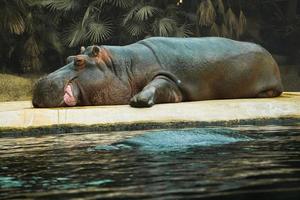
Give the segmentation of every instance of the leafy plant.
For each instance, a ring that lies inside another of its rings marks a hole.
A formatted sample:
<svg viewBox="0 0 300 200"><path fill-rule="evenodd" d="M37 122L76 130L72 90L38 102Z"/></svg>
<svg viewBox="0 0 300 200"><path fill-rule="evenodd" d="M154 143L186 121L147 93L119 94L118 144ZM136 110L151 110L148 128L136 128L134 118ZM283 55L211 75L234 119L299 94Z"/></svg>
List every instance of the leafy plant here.
<svg viewBox="0 0 300 200"><path fill-rule="evenodd" d="M19 65L19 71L40 71L43 60L43 53L48 49L54 48L58 52L63 51L54 28L55 24L53 21L49 23L47 14L43 13L40 6L33 0L21 0L11 1L5 0L1 2L0 11L0 26L2 34L0 36L3 43L2 49L4 59L8 61L6 64L12 69L12 65Z"/></svg>
<svg viewBox="0 0 300 200"><path fill-rule="evenodd" d="M152 36L160 36L171 37L169 36L186 37L192 35L191 26L187 25L186 20L181 20L179 19L182 12L180 14L178 6L171 4L164 5L157 3L154 1L136 1L136 6L129 10L125 16L124 16L122 25L128 32L130 37L139 38L147 37Z"/></svg>
<svg viewBox="0 0 300 200"><path fill-rule="evenodd" d="M237 39L245 32L246 24L246 18L242 10L238 10L239 12L238 18L230 4L224 5L223 0L218 0L214 1L210 0L203 0L199 5L197 12L197 18L198 24L200 28L204 28L204 35L206 29L209 29L208 35L219 36L227 37Z"/></svg>
<svg viewBox="0 0 300 200"><path fill-rule="evenodd" d="M238 1L216 0L186 1L176 0L161 1L157 0L13 0L2 0L0 3L0 39L2 42L2 46L0 50L0 58L6 63L1 67L5 70L16 69L18 66L19 71L28 72L49 69L49 66L62 65L64 56L75 53L81 45L102 44L125 44L139 40L149 36L181 37L213 35L234 38L238 38L245 32L246 26L246 18L243 11L232 3ZM186 5L193 5L188 10ZM195 11L193 9L197 7Z"/></svg>
<svg viewBox="0 0 300 200"><path fill-rule="evenodd" d="M126 0L90 0L92 1L84 0L80 1L76 0L46 0L42 3L47 7L53 12L59 15L66 20L64 22L65 30L61 32L63 32L62 37L65 44L70 47L77 47L81 45L88 44L97 44L105 42L111 40L116 27L118 26L117 22L119 19L121 14L115 16L111 15L111 13L120 11L120 14L125 9L131 6L133 2ZM72 16L72 19L66 19L65 15L66 16Z"/></svg>

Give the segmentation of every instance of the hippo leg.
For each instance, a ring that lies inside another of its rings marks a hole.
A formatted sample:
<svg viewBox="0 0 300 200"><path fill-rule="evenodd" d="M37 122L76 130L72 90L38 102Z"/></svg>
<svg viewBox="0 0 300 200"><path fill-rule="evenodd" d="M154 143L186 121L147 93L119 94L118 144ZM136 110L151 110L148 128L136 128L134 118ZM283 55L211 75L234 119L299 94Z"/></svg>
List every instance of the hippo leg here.
<svg viewBox="0 0 300 200"><path fill-rule="evenodd" d="M158 103L172 103L181 102L183 97L181 92L177 85L170 79L164 76L159 75L143 88L143 90L131 98L130 103L131 107L150 107L155 104Z"/></svg>

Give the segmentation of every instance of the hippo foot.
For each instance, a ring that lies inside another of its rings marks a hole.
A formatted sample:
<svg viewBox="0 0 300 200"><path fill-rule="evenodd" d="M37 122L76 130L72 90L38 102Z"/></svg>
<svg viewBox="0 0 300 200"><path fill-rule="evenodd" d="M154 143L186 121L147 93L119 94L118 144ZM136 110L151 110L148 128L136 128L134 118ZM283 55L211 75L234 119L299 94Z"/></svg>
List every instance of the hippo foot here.
<svg viewBox="0 0 300 200"><path fill-rule="evenodd" d="M139 93L133 97L131 98L130 102L130 106L135 107L151 107L155 104L154 101L154 90L147 90Z"/></svg>
<svg viewBox="0 0 300 200"><path fill-rule="evenodd" d="M153 99L148 99L142 96L137 95L133 97L130 101L130 106L135 107L151 107L155 104L154 103Z"/></svg>

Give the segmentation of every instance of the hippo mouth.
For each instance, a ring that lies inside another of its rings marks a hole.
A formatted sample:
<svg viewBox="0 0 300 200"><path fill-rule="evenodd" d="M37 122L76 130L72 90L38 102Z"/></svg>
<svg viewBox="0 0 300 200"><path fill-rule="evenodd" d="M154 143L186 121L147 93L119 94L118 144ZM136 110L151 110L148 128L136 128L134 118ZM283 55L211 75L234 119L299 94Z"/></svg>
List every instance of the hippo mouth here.
<svg viewBox="0 0 300 200"><path fill-rule="evenodd" d="M75 106L77 103L77 99L74 94L74 89L72 83L69 82L65 87L64 91L64 95L63 99L65 104L68 106Z"/></svg>
<svg viewBox="0 0 300 200"><path fill-rule="evenodd" d="M91 105L91 104L87 95L84 91L84 89L80 83L79 81L78 81L74 78L67 83L64 88L64 94L61 106L68 106L87 105Z"/></svg>

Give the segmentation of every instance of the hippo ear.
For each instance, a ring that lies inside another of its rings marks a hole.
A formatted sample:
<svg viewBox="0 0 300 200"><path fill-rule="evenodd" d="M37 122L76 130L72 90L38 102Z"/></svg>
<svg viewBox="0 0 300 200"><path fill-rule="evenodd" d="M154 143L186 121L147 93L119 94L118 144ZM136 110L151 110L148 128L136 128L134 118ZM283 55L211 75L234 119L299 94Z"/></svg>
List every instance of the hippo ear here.
<svg viewBox="0 0 300 200"><path fill-rule="evenodd" d="M81 46L80 50L80 54L83 54L86 48L83 46Z"/></svg>
<svg viewBox="0 0 300 200"><path fill-rule="evenodd" d="M93 46L92 51L92 56L97 56L101 50L98 46Z"/></svg>
<svg viewBox="0 0 300 200"><path fill-rule="evenodd" d="M75 57L76 56L68 56L66 60L67 65L68 64L74 61Z"/></svg>

